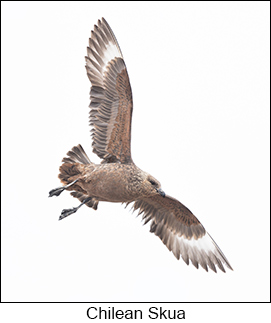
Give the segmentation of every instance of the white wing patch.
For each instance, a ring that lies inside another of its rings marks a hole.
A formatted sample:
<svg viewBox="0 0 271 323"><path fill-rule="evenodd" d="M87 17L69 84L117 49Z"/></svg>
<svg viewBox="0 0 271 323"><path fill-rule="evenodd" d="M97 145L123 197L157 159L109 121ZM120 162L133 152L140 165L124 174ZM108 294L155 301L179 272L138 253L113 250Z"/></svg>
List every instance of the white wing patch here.
<svg viewBox="0 0 271 323"><path fill-rule="evenodd" d="M189 265L189 259L192 263L197 269L201 264L201 267L208 271L208 267L215 272L217 273L216 266L224 272L225 270L223 264L225 264L228 268L232 270L232 269L223 253L222 252L215 242L207 232L203 237L196 239L193 236L189 239L183 235L179 236L178 234L174 233L167 227L161 222L157 224L157 230L153 231L155 235L159 236L162 241L167 247L175 256L178 259L182 258L187 265Z"/></svg>
<svg viewBox="0 0 271 323"><path fill-rule="evenodd" d="M174 235L175 245L172 250L177 259L180 254L182 258L189 265L189 258L194 265L197 269L199 264L208 272L208 266L214 271L216 272L216 264L224 273L225 271L223 264L225 264L231 269L228 265L222 252L214 241L207 232L202 238L196 239L193 237L190 239L184 238L184 236L178 236ZM173 236L172 232L171 235Z"/></svg>
<svg viewBox="0 0 271 323"><path fill-rule="evenodd" d="M122 59L122 56L118 49L118 47L113 43L109 42L109 43L107 47L105 52L104 53L104 64L103 71L104 73L109 62L113 59L117 57L121 57Z"/></svg>
<svg viewBox="0 0 271 323"><path fill-rule="evenodd" d="M118 57L123 58L120 48L116 39L111 29L103 17L102 21L98 20L98 26L95 24L94 29L91 33L91 37L89 40L89 47L87 48L88 58L92 61L90 62L87 61L87 66L92 69L94 66L99 73L101 78L102 78L107 68L109 62L114 59Z"/></svg>

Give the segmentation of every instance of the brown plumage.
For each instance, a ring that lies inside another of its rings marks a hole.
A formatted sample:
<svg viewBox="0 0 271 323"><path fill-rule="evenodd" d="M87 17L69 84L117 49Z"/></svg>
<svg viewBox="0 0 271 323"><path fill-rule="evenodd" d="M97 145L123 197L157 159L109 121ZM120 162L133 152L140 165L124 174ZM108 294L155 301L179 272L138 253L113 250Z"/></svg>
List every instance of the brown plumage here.
<svg viewBox="0 0 271 323"><path fill-rule="evenodd" d="M197 269L199 264L208 272L208 267L216 272L216 266L225 272L224 265L232 269L225 256L192 212L177 200L165 194L162 190L159 181L147 173L138 168L133 162L131 155L131 124L133 105L131 88L127 71L120 48L114 35L106 20L102 18L92 32L87 50L86 65L87 74L92 85L90 93L90 124L92 128L92 142L93 150L102 160L101 164L93 164L86 154L81 145L73 147L62 160L59 177L64 186L50 191L49 196L59 196L63 190L71 190L71 195L79 199L81 203L78 207L70 209L64 209L60 217L62 219L75 212L84 204L96 211L99 201L119 202L128 204L132 202L134 210L139 210L139 214L143 214L144 225L150 221L150 231L157 235L178 260L181 256L188 265L190 260Z"/></svg>

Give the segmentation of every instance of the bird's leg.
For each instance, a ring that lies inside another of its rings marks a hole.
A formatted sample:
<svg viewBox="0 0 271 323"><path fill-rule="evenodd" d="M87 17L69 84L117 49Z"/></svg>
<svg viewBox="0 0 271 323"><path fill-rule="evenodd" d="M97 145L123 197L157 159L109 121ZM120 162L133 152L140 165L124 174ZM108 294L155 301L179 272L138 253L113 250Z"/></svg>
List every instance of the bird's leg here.
<svg viewBox="0 0 271 323"><path fill-rule="evenodd" d="M49 197L51 197L55 195L55 196L59 196L63 191L78 181L78 179L76 179L76 180L62 187L59 187L55 189L52 189L49 193Z"/></svg>
<svg viewBox="0 0 271 323"><path fill-rule="evenodd" d="M89 197L83 200L83 201L79 206L71 208L72 209L63 209L59 218L59 220L61 220L66 217L74 213L83 205L92 199L92 197Z"/></svg>

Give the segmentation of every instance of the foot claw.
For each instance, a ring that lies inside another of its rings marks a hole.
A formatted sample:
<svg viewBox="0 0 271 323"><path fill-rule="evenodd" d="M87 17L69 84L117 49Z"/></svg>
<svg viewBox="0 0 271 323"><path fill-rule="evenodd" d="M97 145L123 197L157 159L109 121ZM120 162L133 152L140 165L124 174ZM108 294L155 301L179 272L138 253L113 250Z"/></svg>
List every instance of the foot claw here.
<svg viewBox="0 0 271 323"><path fill-rule="evenodd" d="M59 196L63 191L65 188L61 187L58 188L54 189L52 189L49 193L49 197L55 196Z"/></svg>

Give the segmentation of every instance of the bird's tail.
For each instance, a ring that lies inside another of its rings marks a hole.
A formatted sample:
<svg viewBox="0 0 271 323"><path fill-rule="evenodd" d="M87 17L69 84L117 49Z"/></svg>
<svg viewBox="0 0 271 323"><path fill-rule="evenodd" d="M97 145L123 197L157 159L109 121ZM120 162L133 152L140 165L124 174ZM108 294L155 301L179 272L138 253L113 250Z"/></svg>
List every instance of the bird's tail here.
<svg viewBox="0 0 271 323"><path fill-rule="evenodd" d="M60 172L58 177L65 186L65 190L72 191L70 194L74 197L78 199L87 206L96 210L98 205L98 201L94 198L90 197L84 189L81 184L82 184L81 179L84 183L84 179L83 174L87 172L92 171L94 167L94 165L90 160L80 144L73 147L67 154L68 157L64 157L62 161L64 163L59 167ZM92 164L93 168L88 166ZM58 193L53 195L59 195Z"/></svg>
<svg viewBox="0 0 271 323"><path fill-rule="evenodd" d="M80 144L78 145L73 147L67 154L68 157L64 157L62 160L63 164L59 167L60 172L59 176L58 176L62 183L65 185L69 184L75 180L80 178L80 176L85 167L83 166L86 165L91 164L91 162L81 145ZM74 190L74 186L73 184L73 188Z"/></svg>

